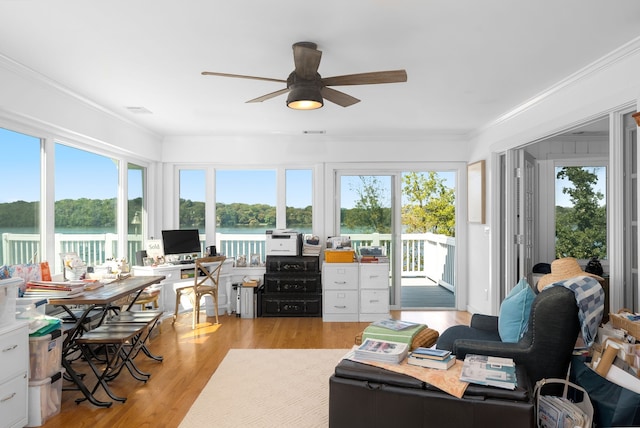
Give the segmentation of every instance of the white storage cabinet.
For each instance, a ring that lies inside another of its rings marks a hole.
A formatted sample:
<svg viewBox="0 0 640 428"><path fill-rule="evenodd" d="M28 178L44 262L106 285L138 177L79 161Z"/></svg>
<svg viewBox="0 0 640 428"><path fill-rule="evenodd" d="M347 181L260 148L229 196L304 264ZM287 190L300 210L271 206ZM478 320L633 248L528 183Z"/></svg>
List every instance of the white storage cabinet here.
<svg viewBox="0 0 640 428"><path fill-rule="evenodd" d="M323 297L323 321L328 321L332 322L341 321L358 321L358 283L359 272L357 263L328 263L324 262L322 269Z"/></svg>
<svg viewBox="0 0 640 428"><path fill-rule="evenodd" d="M390 317L390 312L389 295L390 291L389 282L389 263L361 263L359 266L359 309L358 320L361 322L371 322Z"/></svg>

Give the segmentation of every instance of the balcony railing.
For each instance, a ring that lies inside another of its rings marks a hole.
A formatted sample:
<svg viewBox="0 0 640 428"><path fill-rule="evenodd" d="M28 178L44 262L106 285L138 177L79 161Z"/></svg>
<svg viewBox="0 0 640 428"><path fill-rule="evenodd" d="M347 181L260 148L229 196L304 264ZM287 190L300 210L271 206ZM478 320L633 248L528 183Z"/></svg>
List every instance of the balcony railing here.
<svg viewBox="0 0 640 428"><path fill-rule="evenodd" d="M401 273L402 278L427 278L453 291L455 284L455 238L429 233L422 234L402 234L401 239L402 268ZM117 235L112 233L103 234L55 234L55 254L74 252L89 265L99 265L117 253ZM216 238L217 251L232 258L244 254L249 261L252 255L257 255L263 262L266 258L266 234L227 234L217 233ZM2 233L2 255L6 265L40 261L40 234L31 234ZM386 248L387 254L391 254L391 234L350 234L352 246L356 250L363 246L382 246ZM143 248L141 235L128 235L127 247L129 258L133 259L135 253ZM54 263L54 272L62 272L60 257L56 257ZM201 234L201 249L204 253L205 236Z"/></svg>

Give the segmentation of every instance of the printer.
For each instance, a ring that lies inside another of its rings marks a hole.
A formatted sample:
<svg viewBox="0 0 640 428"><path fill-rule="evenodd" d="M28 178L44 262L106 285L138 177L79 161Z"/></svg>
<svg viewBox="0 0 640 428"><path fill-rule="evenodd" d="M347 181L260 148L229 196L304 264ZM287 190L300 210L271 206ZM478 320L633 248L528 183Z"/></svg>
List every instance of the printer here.
<svg viewBox="0 0 640 428"><path fill-rule="evenodd" d="M302 235L294 230L287 229L266 230L266 256L296 256L300 255L302 244Z"/></svg>

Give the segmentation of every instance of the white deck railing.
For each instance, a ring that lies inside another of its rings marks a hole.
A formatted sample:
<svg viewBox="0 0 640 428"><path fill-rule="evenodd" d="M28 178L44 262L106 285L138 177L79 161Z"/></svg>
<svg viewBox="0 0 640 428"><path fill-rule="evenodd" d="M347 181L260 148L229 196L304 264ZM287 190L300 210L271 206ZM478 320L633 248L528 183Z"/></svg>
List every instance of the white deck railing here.
<svg viewBox="0 0 640 428"><path fill-rule="evenodd" d="M402 253L402 278L424 277L453 290L455 286L455 238L429 233L422 234L401 234ZM113 257L117 251L117 234L107 233L105 234L55 234L55 253L75 252L89 265L98 265L103 263L106 258ZM7 265L40 261L40 234L24 234L2 233L2 248L4 261ZM266 257L266 234L227 234L217 233L216 238L217 251L230 257L246 255L248 260L256 253L263 262ZM391 254L391 234L354 234L350 235L352 246L356 250L362 246L382 246L386 248L387 254ZM141 235L128 235L128 253L130 258L143 247ZM61 272L60 256L55 258L55 272ZM204 252L205 236L201 235L201 248Z"/></svg>

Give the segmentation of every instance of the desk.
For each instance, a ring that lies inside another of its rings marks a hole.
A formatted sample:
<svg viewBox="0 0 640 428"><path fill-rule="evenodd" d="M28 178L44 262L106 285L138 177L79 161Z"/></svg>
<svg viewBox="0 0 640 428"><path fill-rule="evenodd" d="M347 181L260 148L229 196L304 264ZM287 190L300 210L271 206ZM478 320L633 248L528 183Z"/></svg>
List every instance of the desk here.
<svg viewBox="0 0 640 428"><path fill-rule="evenodd" d="M83 382L82 377L71 366L72 355L78 350L74 340L85 332L84 321L93 310L102 310L101 324L113 302L133 294L137 294L127 309L135 304L135 300L146 287L160 282L166 278L162 276L140 276L118 280L92 291L86 291L81 295L68 298L55 298L49 299L49 304L62 307L74 320L73 326L67 329L67 334L63 344L62 363L66 370L66 374L71 378L78 388L91 403L98 406L107 407L110 403L97 400ZM85 305L82 313L78 318L70 308L76 305Z"/></svg>

